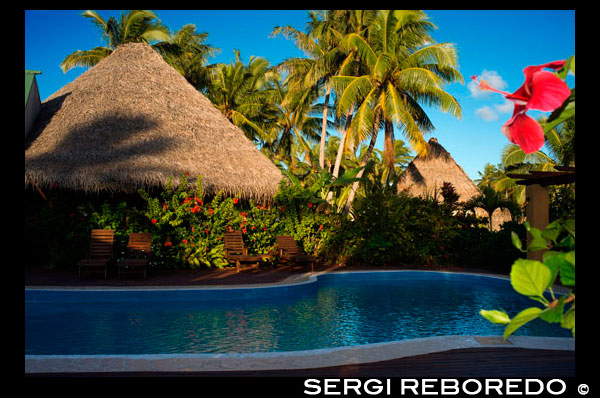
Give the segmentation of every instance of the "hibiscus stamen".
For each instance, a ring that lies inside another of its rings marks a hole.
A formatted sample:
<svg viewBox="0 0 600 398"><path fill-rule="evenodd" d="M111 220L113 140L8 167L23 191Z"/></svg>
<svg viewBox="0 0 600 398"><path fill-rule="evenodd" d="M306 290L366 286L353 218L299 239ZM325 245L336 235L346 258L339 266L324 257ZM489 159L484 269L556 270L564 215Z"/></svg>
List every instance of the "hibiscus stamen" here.
<svg viewBox="0 0 600 398"><path fill-rule="evenodd" d="M477 87L481 90L493 91L499 93L503 95L508 99L515 102L520 101L527 101L527 98L521 97L507 92L501 91L492 87L486 80L482 79L475 75L470 78L477 83Z"/></svg>

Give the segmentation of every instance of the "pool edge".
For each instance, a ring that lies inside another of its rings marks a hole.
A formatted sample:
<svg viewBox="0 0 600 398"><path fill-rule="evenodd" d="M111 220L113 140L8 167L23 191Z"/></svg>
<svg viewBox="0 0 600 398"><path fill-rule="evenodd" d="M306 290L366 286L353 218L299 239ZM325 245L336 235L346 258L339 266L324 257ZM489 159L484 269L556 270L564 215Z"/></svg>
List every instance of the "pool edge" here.
<svg viewBox="0 0 600 398"><path fill-rule="evenodd" d="M439 336L345 347L301 351L236 354L169 354L147 355L25 355L25 373L62 373L159 372L199 372L308 369L376 362L464 348L518 348L575 351L575 340L571 338L551 337L513 336L508 339L509 344L482 344L476 338L486 337L495 339L500 336Z"/></svg>

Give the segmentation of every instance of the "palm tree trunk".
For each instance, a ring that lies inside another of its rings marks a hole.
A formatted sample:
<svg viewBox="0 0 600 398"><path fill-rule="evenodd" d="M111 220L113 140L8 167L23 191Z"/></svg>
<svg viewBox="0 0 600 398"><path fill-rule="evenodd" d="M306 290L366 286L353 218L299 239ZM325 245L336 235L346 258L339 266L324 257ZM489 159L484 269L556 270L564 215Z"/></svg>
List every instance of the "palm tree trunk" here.
<svg viewBox="0 0 600 398"><path fill-rule="evenodd" d="M389 176L394 168L395 159L394 146L394 131L393 122L386 120L385 123L384 149L383 153L384 157L384 163L388 171Z"/></svg>
<svg viewBox="0 0 600 398"><path fill-rule="evenodd" d="M345 129L341 139L336 158L332 175L336 179L339 175L339 171L341 164L342 159L345 146L346 139L348 135L352 118L352 112L351 110L347 113ZM333 191L329 191L326 200L330 205L333 198Z"/></svg>
<svg viewBox="0 0 600 398"><path fill-rule="evenodd" d="M346 143L346 140L350 129L350 125L352 120L352 111L348 111L346 119L346 123L344 132L342 137L340 143L336 157L336 160L334 165L333 176L337 178L339 175L339 171L341 164L341 162Z"/></svg>
<svg viewBox="0 0 600 398"><path fill-rule="evenodd" d="M322 170L325 165L325 150L327 130L327 119L329 99L331 90L331 84L332 83L328 84L325 96L324 103L323 115L322 130L320 144L319 165Z"/></svg>
<svg viewBox="0 0 600 398"><path fill-rule="evenodd" d="M360 166L363 167L359 172L355 178L361 178L364 172L364 168L368 163L375 145L378 133L379 126L380 112L376 112L375 120L372 133L371 140ZM348 214L352 207L352 203L359 185L360 181L355 181L352 186L352 188L345 206L344 213Z"/></svg>

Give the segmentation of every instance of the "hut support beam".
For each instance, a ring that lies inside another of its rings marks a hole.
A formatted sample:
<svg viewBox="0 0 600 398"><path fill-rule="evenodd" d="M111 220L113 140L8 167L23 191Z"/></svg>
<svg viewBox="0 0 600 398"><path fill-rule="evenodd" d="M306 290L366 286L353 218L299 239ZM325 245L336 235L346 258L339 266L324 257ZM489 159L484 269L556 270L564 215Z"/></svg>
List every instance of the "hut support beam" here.
<svg viewBox="0 0 600 398"><path fill-rule="evenodd" d="M549 223L549 199L547 187L539 184L526 185L526 195L527 199L526 214L527 220L531 226L540 229L544 229ZM532 252L527 252L527 259L542 261L542 257L544 250ZM531 233L527 233L527 244L529 245L532 239Z"/></svg>

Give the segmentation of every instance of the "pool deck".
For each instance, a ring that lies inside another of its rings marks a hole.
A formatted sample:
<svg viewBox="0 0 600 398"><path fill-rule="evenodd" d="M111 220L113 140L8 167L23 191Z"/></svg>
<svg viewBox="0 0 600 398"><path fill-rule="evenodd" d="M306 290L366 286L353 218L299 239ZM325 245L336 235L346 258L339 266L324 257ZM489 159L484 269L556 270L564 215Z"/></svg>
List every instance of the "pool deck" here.
<svg viewBox="0 0 600 398"><path fill-rule="evenodd" d="M575 344L573 339L513 336L507 342L496 336L440 336L419 339L341 348L280 353L111 356L25 356L25 376L221 376L252 377L257 376L382 377L471 377L575 377ZM115 279L79 278L75 272L26 271L25 286L29 289L97 289L208 288L239 287L295 283L307 280L306 270L280 267L276 269L250 270L239 273L232 271L171 271L150 273L147 279ZM317 273L374 270L367 268L344 267L319 268ZM427 269L450 272L465 272L465 269ZM397 267L383 270L407 269ZM480 269L475 273L486 273Z"/></svg>

